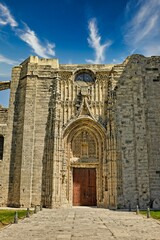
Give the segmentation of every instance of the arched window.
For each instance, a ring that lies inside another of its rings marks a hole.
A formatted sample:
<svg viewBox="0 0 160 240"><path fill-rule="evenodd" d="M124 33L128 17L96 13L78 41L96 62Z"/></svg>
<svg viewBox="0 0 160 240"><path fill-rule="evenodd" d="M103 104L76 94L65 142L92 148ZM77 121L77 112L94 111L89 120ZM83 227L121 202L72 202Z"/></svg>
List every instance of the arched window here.
<svg viewBox="0 0 160 240"><path fill-rule="evenodd" d="M81 72L83 73L79 73L76 77L76 81L81 81L90 82L94 82L94 79L90 74L86 72Z"/></svg>
<svg viewBox="0 0 160 240"><path fill-rule="evenodd" d="M4 142L4 136L2 135L0 135L0 160L4 159L3 158Z"/></svg>
<svg viewBox="0 0 160 240"><path fill-rule="evenodd" d="M75 80L78 84L83 86L84 85L90 85L94 83L95 81L95 77L92 71L84 69L85 70L80 70L76 72L75 76Z"/></svg>

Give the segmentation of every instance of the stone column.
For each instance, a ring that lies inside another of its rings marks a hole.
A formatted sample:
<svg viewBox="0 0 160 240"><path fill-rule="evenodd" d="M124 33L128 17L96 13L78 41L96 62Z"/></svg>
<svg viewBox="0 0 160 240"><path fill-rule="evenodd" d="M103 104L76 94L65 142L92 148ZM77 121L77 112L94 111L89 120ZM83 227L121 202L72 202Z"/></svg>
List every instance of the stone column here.
<svg viewBox="0 0 160 240"><path fill-rule="evenodd" d="M55 82L55 89L54 87L55 93L55 98L53 102L55 109L54 113L53 126L54 136L53 157L53 174L52 179L53 183L52 194L52 203L51 207L57 207L61 206L61 187L62 183L61 174L62 172L61 151L60 147L62 143L62 133L61 135L62 129L62 124L61 107L60 103L61 103L60 99L59 82L59 76L57 72L54 80Z"/></svg>

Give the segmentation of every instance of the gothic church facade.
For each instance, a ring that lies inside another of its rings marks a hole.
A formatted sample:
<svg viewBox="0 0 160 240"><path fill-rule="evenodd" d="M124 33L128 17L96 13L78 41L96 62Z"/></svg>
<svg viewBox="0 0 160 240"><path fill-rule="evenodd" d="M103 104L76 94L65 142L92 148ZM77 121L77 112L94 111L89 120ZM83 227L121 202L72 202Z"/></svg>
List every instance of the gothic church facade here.
<svg viewBox="0 0 160 240"><path fill-rule="evenodd" d="M80 206L94 206L110 208L128 208L129 204L134 209L138 204L141 209L149 206L160 207L160 57L145 57L141 55L131 55L121 64L96 64L92 65L86 64L59 64L58 59L41 59L37 57L30 57L21 64L12 69L12 80L8 82L0 82L0 90L10 88L10 99L9 108L0 107L0 206L28 207L42 204L46 208Z"/></svg>

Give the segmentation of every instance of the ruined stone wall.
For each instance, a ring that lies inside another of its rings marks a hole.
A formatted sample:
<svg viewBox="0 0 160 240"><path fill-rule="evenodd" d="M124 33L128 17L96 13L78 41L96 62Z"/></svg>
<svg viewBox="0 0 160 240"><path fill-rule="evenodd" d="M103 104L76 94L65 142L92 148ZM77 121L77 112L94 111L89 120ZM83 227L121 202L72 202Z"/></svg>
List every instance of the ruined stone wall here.
<svg viewBox="0 0 160 240"><path fill-rule="evenodd" d="M156 201L157 203L157 207L160 206L160 156L160 102L160 57L152 57L147 59L146 58L146 63L144 68L143 70L145 74L144 78L144 82L145 86L144 92L146 100L146 118L147 138L148 158L149 174L150 200L151 206L156 207Z"/></svg>
<svg viewBox="0 0 160 240"><path fill-rule="evenodd" d="M156 126L155 122L159 122L158 113L159 104L158 89L158 84L155 88L154 82L158 83L158 64L159 58L148 58L138 55L133 55L124 61L125 68L121 75L118 83L116 108L117 110L116 116L117 126L117 139L119 155L117 162L120 162L122 171L121 184L119 187L118 201L121 208L121 206L127 207L130 203L134 208L137 204L142 208L146 207L151 202L152 198L158 196L159 188L159 184L158 182L159 176L156 172L155 164L159 167L159 162L158 158L160 141L159 140L159 136L158 123ZM155 158L152 156L154 151ZM153 165L153 161L155 161Z"/></svg>
<svg viewBox="0 0 160 240"><path fill-rule="evenodd" d="M145 109L144 88L142 70L143 61L143 57L136 56L130 58L126 60L124 70L121 75L119 80L117 92L117 127L118 131L117 135L118 148L119 146L121 154L122 180L121 193L118 197L120 206L121 206L121 202L124 207L128 207L130 203L133 208L138 204L142 207L149 202L149 186L148 163L146 125Z"/></svg>

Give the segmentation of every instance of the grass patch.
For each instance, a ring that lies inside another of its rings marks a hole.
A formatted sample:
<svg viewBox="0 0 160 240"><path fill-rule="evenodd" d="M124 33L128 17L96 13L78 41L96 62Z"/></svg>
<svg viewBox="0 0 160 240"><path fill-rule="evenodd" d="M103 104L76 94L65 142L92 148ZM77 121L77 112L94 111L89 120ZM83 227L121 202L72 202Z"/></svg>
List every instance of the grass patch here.
<svg viewBox="0 0 160 240"><path fill-rule="evenodd" d="M160 210L150 210L150 214L152 218L160 220ZM147 211L145 210L141 210L140 213L147 216Z"/></svg>
<svg viewBox="0 0 160 240"><path fill-rule="evenodd" d="M3 209L1 210L0 211L0 222L4 225L6 225L14 222L14 217L15 211L17 211L18 215L18 218L21 219L25 218L26 216L26 214L27 210L16 210ZM32 212L34 211L30 211L30 214L34 213Z"/></svg>

